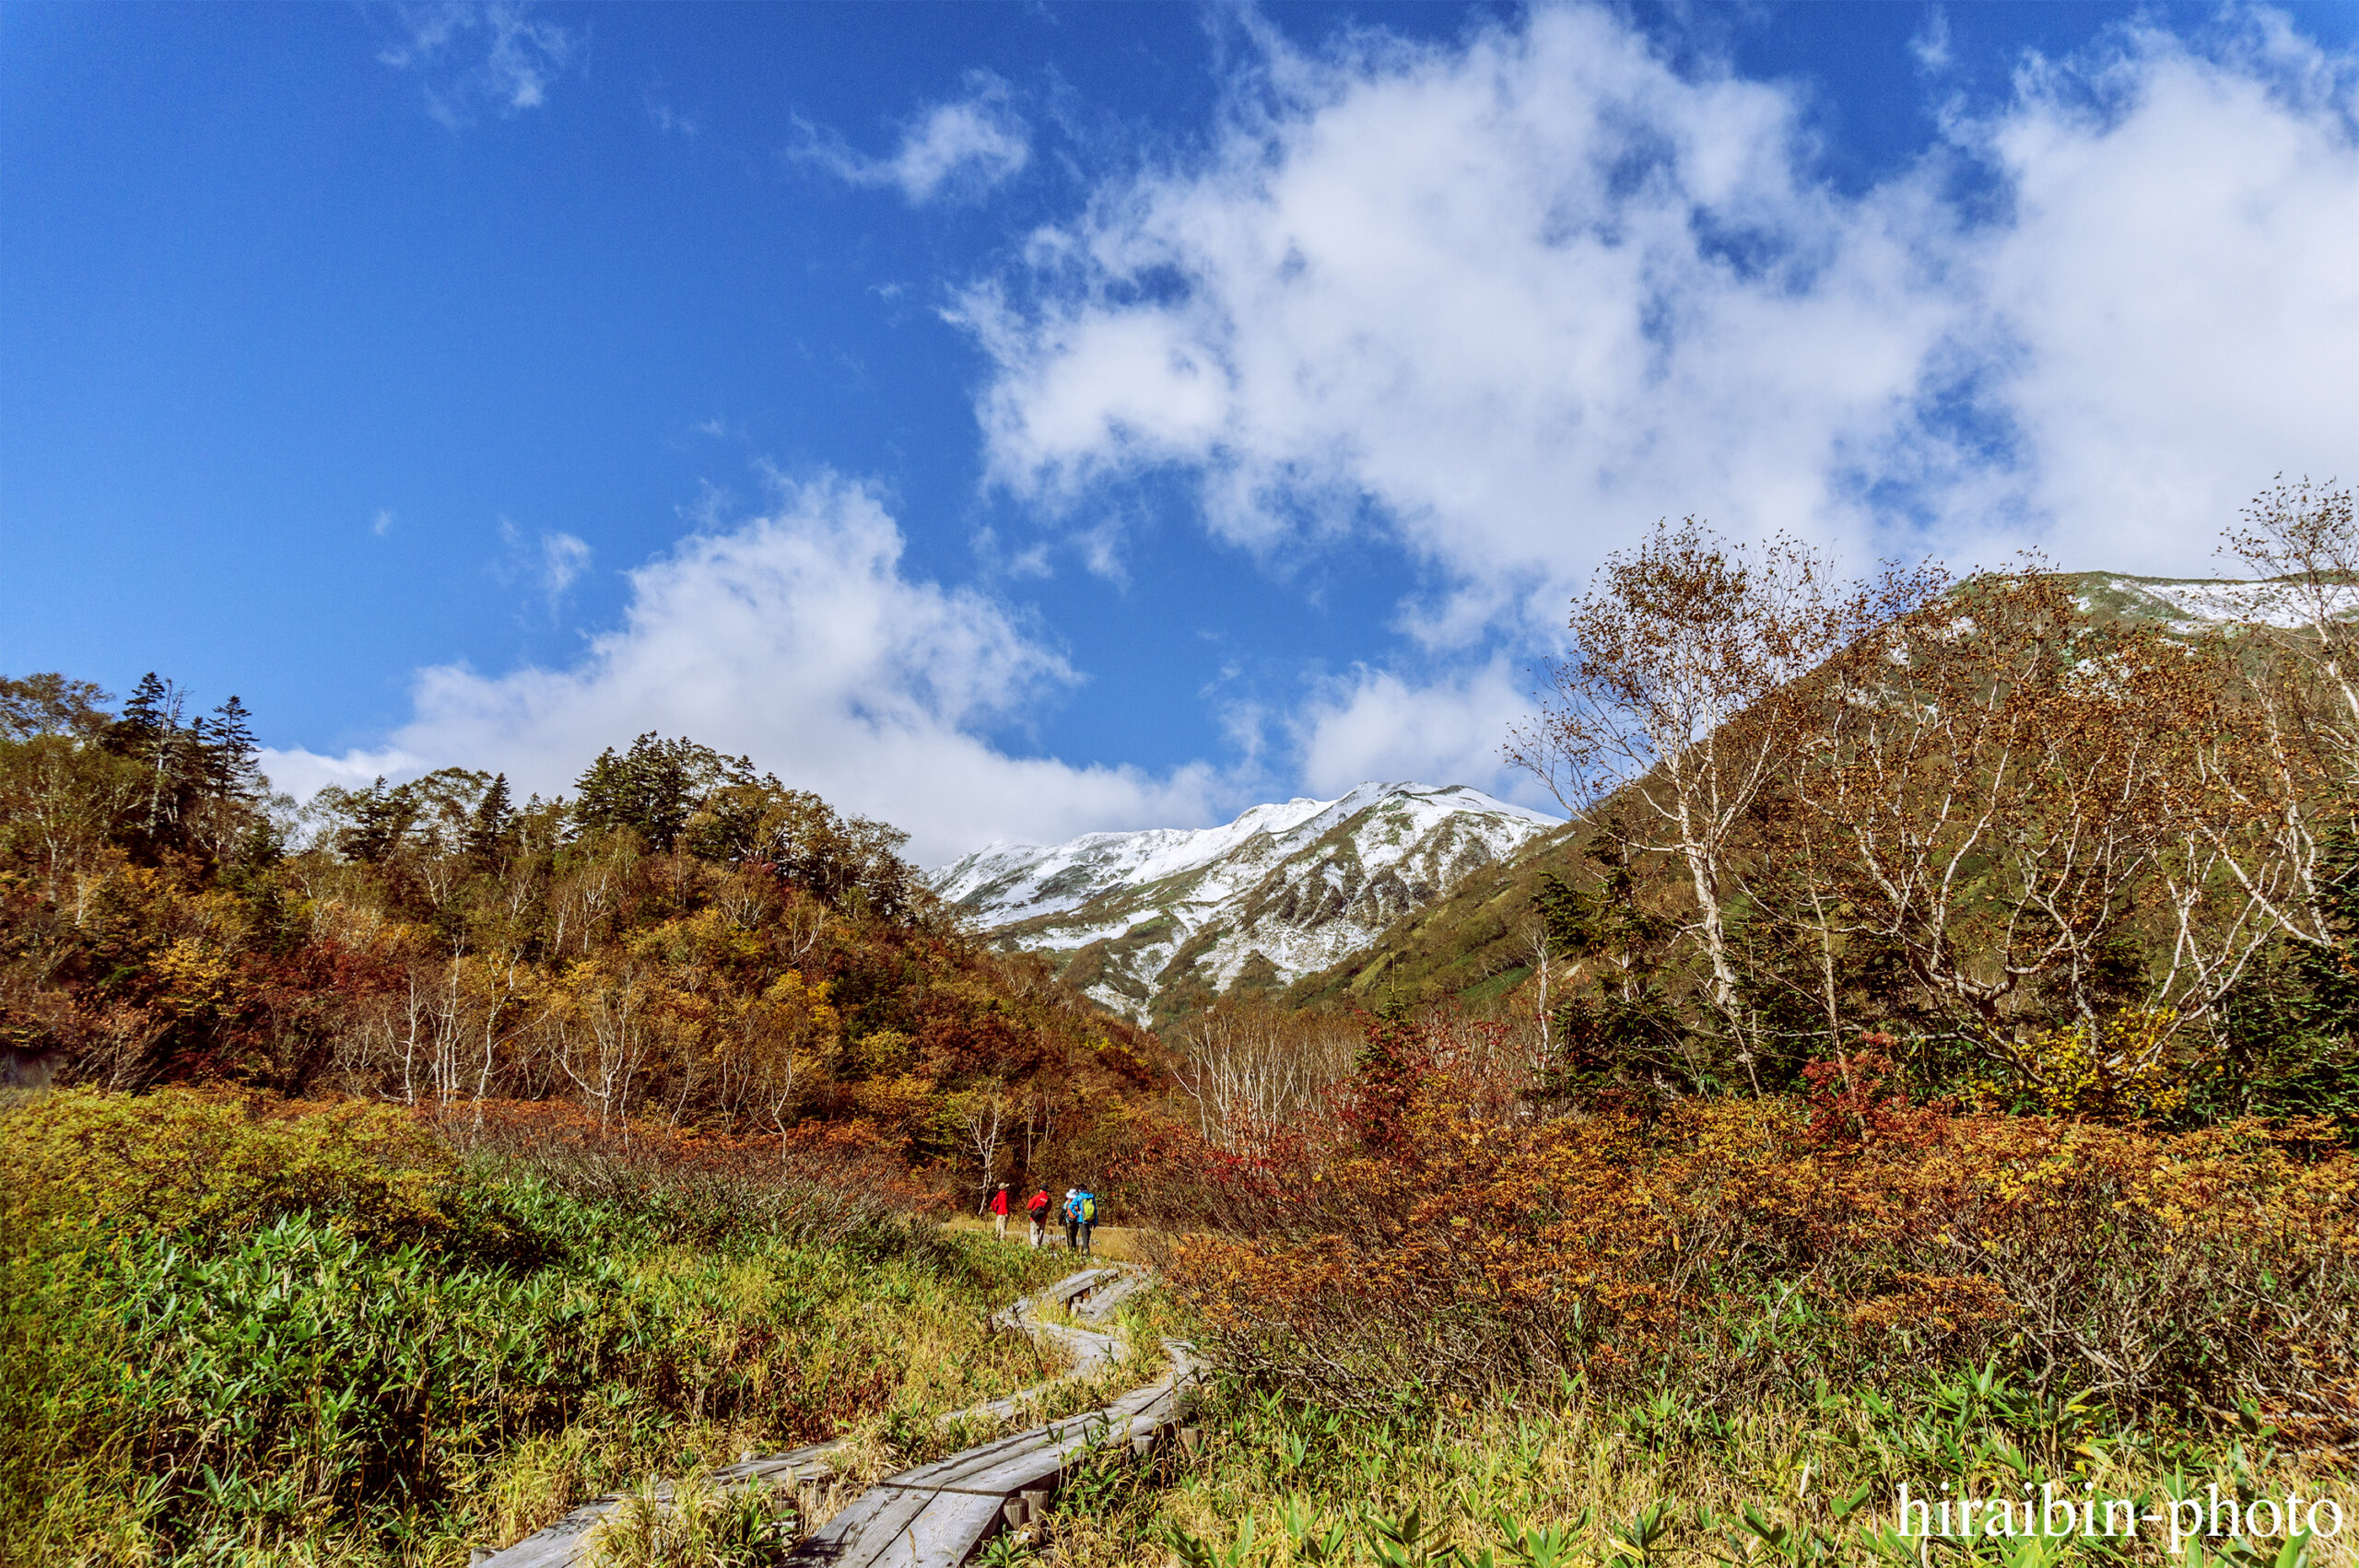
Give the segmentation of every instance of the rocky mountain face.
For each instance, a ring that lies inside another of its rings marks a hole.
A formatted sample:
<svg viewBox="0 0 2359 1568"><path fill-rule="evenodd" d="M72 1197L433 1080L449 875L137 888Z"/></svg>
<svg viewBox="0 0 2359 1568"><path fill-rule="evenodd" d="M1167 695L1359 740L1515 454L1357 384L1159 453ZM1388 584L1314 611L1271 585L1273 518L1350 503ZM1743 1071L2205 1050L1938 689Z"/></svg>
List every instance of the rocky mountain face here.
<svg viewBox="0 0 2359 1568"><path fill-rule="evenodd" d="M1461 787L1367 783L1335 802L1301 799L1255 807L1221 827L1090 834L1061 845L994 844L930 875L931 883L1003 946L1042 952L1089 995L1141 1023L1160 1022L1234 989L1296 986L1296 1000L1336 1000L1362 993L1370 975L1397 976L1424 1000L1485 1000L1521 978L1511 934L1544 870L1567 870L1561 822ZM2083 614L2097 622L2124 616L2188 631L2232 624L2303 625L2297 596L2279 584L2083 572L2067 578ZM2338 590L2337 614L2359 614L2359 583Z"/></svg>
<svg viewBox="0 0 2359 1568"><path fill-rule="evenodd" d="M1530 840L1559 825L1555 820L1461 786L1369 783L1334 801L1299 800L1258 806L1221 827L1090 834L1057 846L995 843L931 875L935 891L971 913L1000 944L1051 954L1065 977L1105 1004L1144 1024L1181 1012L1234 989L1278 988L1364 949L1399 917L1435 902L1473 871L1508 860Z"/></svg>

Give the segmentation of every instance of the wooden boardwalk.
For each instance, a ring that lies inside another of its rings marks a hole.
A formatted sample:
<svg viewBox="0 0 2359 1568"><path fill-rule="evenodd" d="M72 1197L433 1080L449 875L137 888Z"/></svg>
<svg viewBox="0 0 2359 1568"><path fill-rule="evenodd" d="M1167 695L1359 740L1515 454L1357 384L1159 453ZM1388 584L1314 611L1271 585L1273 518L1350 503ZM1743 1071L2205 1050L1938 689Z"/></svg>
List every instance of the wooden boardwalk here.
<svg viewBox="0 0 2359 1568"><path fill-rule="evenodd" d="M621 1494L608 1494L573 1510L556 1523L505 1550L472 1559L477 1565L495 1564L499 1568L567 1568L590 1557L592 1531L626 1501ZM824 1480L832 1473L828 1457L839 1445L831 1443L747 1461L715 1470L711 1478L717 1486L739 1486L762 1481L791 1494L802 1481ZM670 1482L657 1487L657 1496L669 1499Z"/></svg>
<svg viewBox="0 0 2359 1568"><path fill-rule="evenodd" d="M1011 1522L1011 1509L1029 1515L1021 1494L1051 1487L1067 1468L1093 1450L1120 1449L1151 1443L1163 1429L1178 1424L1195 1369L1182 1360L1170 1376L1092 1412L1035 1428L896 1475L872 1488L800 1544L788 1560L798 1568L958 1568L983 1540Z"/></svg>
<svg viewBox="0 0 2359 1568"><path fill-rule="evenodd" d="M1161 1433L1179 1422L1202 1369L1186 1345L1165 1341L1172 1362L1169 1375L1100 1409L1031 1428L886 1479L816 1527L789 1556L797 1568L958 1568L982 1541L1039 1502L1067 1468L1090 1451L1150 1447ZM1121 1361L1123 1343L1113 1336L1043 1320L1042 1311L1062 1306L1085 1322L1103 1322L1121 1301L1152 1284L1152 1274L1134 1266L1085 1270L1005 1308L992 1322L1064 1346L1074 1355L1075 1369L1054 1380L942 1418L945 1423L968 1419L1009 1420L1057 1385ZM589 1557L593 1532L624 1500L613 1494L593 1500L511 1548L478 1559L478 1568L569 1568ZM831 1476L836 1442L741 1462L711 1472L714 1483L722 1487L766 1483L786 1492Z"/></svg>

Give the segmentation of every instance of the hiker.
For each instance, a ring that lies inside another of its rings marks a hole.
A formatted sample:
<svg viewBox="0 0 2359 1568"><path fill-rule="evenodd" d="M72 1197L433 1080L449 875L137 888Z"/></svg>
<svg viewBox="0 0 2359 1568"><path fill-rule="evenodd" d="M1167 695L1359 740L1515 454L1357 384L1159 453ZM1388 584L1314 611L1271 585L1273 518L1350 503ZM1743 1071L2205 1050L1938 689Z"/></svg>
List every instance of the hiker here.
<svg viewBox="0 0 2359 1568"><path fill-rule="evenodd" d="M1083 1188L1077 1195L1075 1209L1079 1223L1078 1227L1080 1248L1085 1255L1094 1256L1092 1235L1097 1220L1097 1199L1092 1192Z"/></svg>
<svg viewBox="0 0 2359 1568"><path fill-rule="evenodd" d="M1044 1188L1039 1188L1027 1203L1030 1224L1030 1245L1033 1249L1040 1249L1045 1246L1047 1225L1051 1200Z"/></svg>
<svg viewBox="0 0 2359 1568"><path fill-rule="evenodd" d="M1003 1181L998 1186L990 1201L990 1207L994 1219L995 1238L1003 1241L1008 1222L1009 1211L1008 1201L1008 1184Z"/></svg>
<svg viewBox="0 0 2359 1568"><path fill-rule="evenodd" d="M1080 1224L1077 1189L1068 1188L1065 1192L1062 1213L1069 1252L1078 1250Z"/></svg>

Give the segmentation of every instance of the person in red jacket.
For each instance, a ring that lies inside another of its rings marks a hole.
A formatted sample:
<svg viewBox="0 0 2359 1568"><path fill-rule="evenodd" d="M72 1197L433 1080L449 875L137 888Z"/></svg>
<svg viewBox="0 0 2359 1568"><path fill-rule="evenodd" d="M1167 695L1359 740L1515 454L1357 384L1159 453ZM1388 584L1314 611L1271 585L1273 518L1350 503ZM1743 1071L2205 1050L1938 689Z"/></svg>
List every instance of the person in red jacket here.
<svg viewBox="0 0 2359 1568"><path fill-rule="evenodd" d="M1044 1189L1038 1189L1027 1203L1030 1223L1030 1246L1035 1249L1040 1249L1045 1245L1047 1222L1051 1200Z"/></svg>
<svg viewBox="0 0 2359 1568"><path fill-rule="evenodd" d="M1000 1182L990 1200L990 1209L994 1218L994 1228L996 1238L1003 1241L1008 1222L1009 1209L1008 1190L1006 1182Z"/></svg>

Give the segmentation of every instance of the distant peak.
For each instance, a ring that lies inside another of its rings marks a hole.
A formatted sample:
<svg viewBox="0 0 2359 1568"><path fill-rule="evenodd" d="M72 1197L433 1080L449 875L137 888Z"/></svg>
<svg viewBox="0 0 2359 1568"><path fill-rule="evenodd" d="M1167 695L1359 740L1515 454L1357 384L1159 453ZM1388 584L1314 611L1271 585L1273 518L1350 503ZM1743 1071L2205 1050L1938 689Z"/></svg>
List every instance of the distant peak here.
<svg viewBox="0 0 2359 1568"><path fill-rule="evenodd" d="M1050 847L996 843L932 875L933 887L1004 942L1041 953L1059 966L1089 951L1089 994L1116 1010L1142 1020L1182 996L1219 994L1249 973L1283 984L1329 965L1372 942L1390 921L1442 895L1473 868L1509 858L1559 823L1464 785L1368 779L1332 800L1307 796L1257 804L1215 826L1089 833Z"/></svg>

